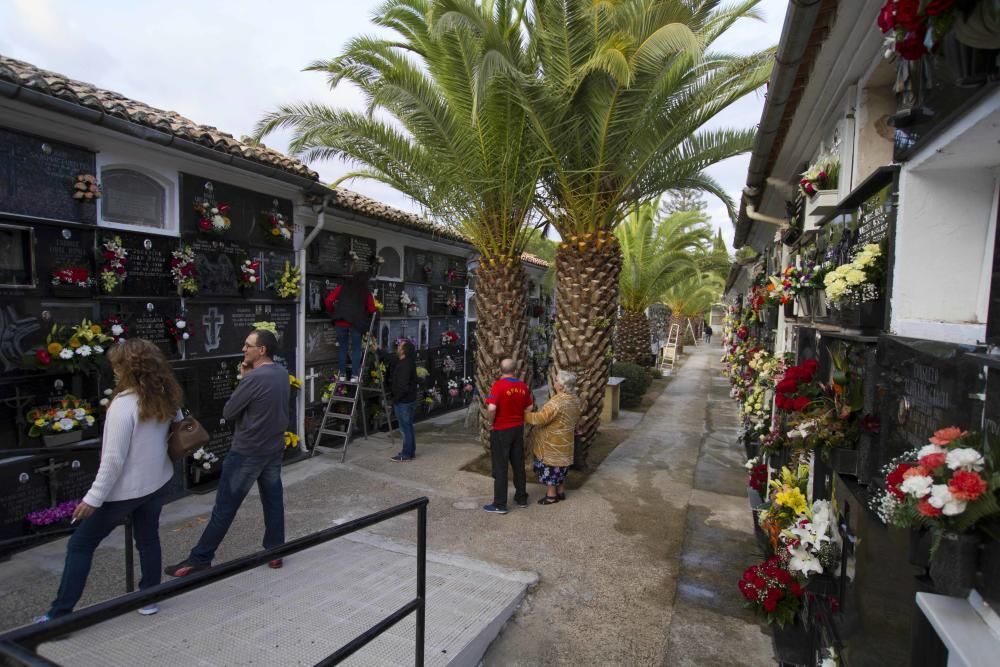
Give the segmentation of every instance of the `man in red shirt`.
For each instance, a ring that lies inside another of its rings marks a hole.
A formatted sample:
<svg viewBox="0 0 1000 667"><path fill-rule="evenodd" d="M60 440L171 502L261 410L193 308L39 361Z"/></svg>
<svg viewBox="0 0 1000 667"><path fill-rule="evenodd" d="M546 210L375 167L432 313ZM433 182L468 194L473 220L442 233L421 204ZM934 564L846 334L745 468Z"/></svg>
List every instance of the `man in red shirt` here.
<svg viewBox="0 0 1000 667"><path fill-rule="evenodd" d="M516 367L512 359L506 358L501 361L501 377L492 386L485 402L488 410L487 418L492 426L490 441L492 469L494 480L494 502L484 506L484 510L491 513L507 514L507 468L509 463L513 471L515 494L514 498L519 507L526 508L528 500L524 462L524 411L533 405L533 398L530 389L514 375Z"/></svg>
<svg viewBox="0 0 1000 667"><path fill-rule="evenodd" d="M369 272L360 271L349 276L342 286L338 285L327 294L323 304L333 317L338 341L338 381L343 382L360 382L364 370L361 366L363 336L368 330L372 315L376 310L374 298L368 288ZM348 347L350 347L350 363L351 373L348 377Z"/></svg>

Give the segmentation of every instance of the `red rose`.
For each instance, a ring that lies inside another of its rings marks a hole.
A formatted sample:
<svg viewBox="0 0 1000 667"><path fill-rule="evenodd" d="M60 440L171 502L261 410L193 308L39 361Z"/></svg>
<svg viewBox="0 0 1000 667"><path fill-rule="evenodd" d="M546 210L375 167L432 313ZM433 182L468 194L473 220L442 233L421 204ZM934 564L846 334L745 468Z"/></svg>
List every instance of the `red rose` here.
<svg viewBox="0 0 1000 667"><path fill-rule="evenodd" d="M893 12L895 0L887 0L885 4L880 11L877 21L877 25L882 32L886 33L893 29L895 26L894 12Z"/></svg>
<svg viewBox="0 0 1000 667"><path fill-rule="evenodd" d="M942 515L942 510L931 505L926 497L918 501L918 510L923 516L932 517L936 517Z"/></svg>
<svg viewBox="0 0 1000 667"><path fill-rule="evenodd" d="M946 454L942 452L943 453L936 453L927 455L919 459L919 464L928 470L932 470L941 466L945 465L946 459Z"/></svg>
<svg viewBox="0 0 1000 667"><path fill-rule="evenodd" d="M957 471L948 483L949 490L956 499L966 501L973 501L980 497L987 489L987 484L977 472L966 471Z"/></svg>
<svg viewBox="0 0 1000 667"><path fill-rule="evenodd" d="M937 16L951 9L956 4L957 0L930 0L925 7L924 12L926 16Z"/></svg>
<svg viewBox="0 0 1000 667"><path fill-rule="evenodd" d="M779 583L788 585L792 580L790 573L786 570L781 569L776 572L775 577Z"/></svg>
<svg viewBox="0 0 1000 667"><path fill-rule="evenodd" d="M797 383L794 378L788 378L787 375L784 379L776 385L775 390L780 393L793 393L797 388Z"/></svg>
<svg viewBox="0 0 1000 667"><path fill-rule="evenodd" d="M801 586L796 580L791 583L790 589L793 595L799 597L803 594L803 590Z"/></svg>
<svg viewBox="0 0 1000 667"><path fill-rule="evenodd" d="M44 365L48 365L51 361L51 357L48 352L44 349L41 348L37 350L36 349L35 354L36 360L40 363Z"/></svg>
<svg viewBox="0 0 1000 667"><path fill-rule="evenodd" d="M907 31L914 31L925 25L925 18L919 13L920 5L920 0L897 0L895 16L896 26L900 26Z"/></svg>
<svg viewBox="0 0 1000 667"><path fill-rule="evenodd" d="M892 471L888 474L886 479L887 485L887 489L893 496L899 500L904 500L906 494L899 489L899 485L903 482L905 472L913 467L911 464L901 463Z"/></svg>
<svg viewBox="0 0 1000 667"><path fill-rule="evenodd" d="M791 399L790 406L789 410L796 412L802 411L808 406L811 401L810 397L799 397Z"/></svg>
<svg viewBox="0 0 1000 667"><path fill-rule="evenodd" d="M880 431L880 421L878 417L867 413L862 420L862 426L867 433L878 434Z"/></svg>
<svg viewBox="0 0 1000 667"><path fill-rule="evenodd" d="M896 43L896 51L906 60L912 61L917 60L927 53L924 41L926 30L926 26L921 26L918 30L907 32L903 40Z"/></svg>
<svg viewBox="0 0 1000 667"><path fill-rule="evenodd" d="M763 608L768 612L775 612L777 605L777 600L772 599L769 597L764 600L763 604Z"/></svg>
<svg viewBox="0 0 1000 667"><path fill-rule="evenodd" d="M226 203L222 203L217 206L219 213L224 216L230 211L230 204Z"/></svg>
<svg viewBox="0 0 1000 667"><path fill-rule="evenodd" d="M203 230L210 230L212 227L212 222L205 218L201 218L198 222L198 227Z"/></svg>

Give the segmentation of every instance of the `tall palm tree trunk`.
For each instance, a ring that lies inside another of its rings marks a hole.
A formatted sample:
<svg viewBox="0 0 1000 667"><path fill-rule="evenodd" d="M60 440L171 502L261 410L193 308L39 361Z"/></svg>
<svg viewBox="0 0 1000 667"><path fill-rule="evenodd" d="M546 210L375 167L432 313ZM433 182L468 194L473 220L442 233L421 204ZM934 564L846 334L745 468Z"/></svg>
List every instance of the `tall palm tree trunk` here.
<svg viewBox="0 0 1000 667"><path fill-rule="evenodd" d="M679 354L683 352L686 330L686 317L677 312L672 312L670 322L670 327L676 324L679 328L677 343L676 353Z"/></svg>
<svg viewBox="0 0 1000 667"><path fill-rule="evenodd" d="M643 311L624 310L618 320L615 332L616 337L615 348L616 360L645 366L649 366L651 353L650 347L651 333L649 320Z"/></svg>
<svg viewBox="0 0 1000 667"><path fill-rule="evenodd" d="M475 301L477 312L476 341L477 340L475 381L480 396L485 399L492 384L500 377L500 363L503 358L510 357L515 361L518 377L526 381L528 369L528 319L526 313L526 274L520 261L508 258L488 259L484 257L480 262L477 274ZM485 402L480 401L480 433L481 443L488 451L490 426L487 422Z"/></svg>
<svg viewBox="0 0 1000 667"><path fill-rule="evenodd" d="M555 363L552 371L569 370L578 374L578 395L582 404L581 418L577 428L579 435L574 457L574 466L585 469L590 446L599 425L605 389L610 369L614 318L617 310L619 273L621 269L621 255L617 240L611 232L601 232L573 236L561 243L556 258L556 316L553 353Z"/></svg>

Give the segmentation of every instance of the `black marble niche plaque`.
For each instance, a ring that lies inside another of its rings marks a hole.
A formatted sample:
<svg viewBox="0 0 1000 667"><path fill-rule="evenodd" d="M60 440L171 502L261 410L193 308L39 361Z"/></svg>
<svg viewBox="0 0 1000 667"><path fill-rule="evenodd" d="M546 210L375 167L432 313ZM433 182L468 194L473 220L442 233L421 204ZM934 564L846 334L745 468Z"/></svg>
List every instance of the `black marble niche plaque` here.
<svg viewBox="0 0 1000 667"><path fill-rule="evenodd" d="M57 486L56 491L56 499L57 503L75 500L81 500L87 493L96 476L99 465L99 459L96 453L78 452L60 459L68 465L56 471Z"/></svg>
<svg viewBox="0 0 1000 667"><path fill-rule="evenodd" d="M431 255L431 261L432 271L430 279L430 283L445 285L449 283L447 276L448 272L452 265L452 259L448 256L435 253Z"/></svg>
<svg viewBox="0 0 1000 667"><path fill-rule="evenodd" d="M28 526L25 516L29 513L49 508L51 504L51 495L48 475L35 471L48 463L48 458L33 457L26 459L22 458L17 460L11 459L0 461L0 539L9 539L26 534Z"/></svg>
<svg viewBox="0 0 1000 667"><path fill-rule="evenodd" d="M167 330L166 319L177 317L180 312L180 299L152 299L150 300L118 300L103 303L101 307L102 321L115 314L127 325L126 338L142 338L154 343L169 358L178 358L178 347L173 337Z"/></svg>
<svg viewBox="0 0 1000 667"><path fill-rule="evenodd" d="M428 291L428 302L427 311L429 316L434 317L443 317L451 314L448 301L452 291L445 287L441 286L431 286Z"/></svg>
<svg viewBox="0 0 1000 667"><path fill-rule="evenodd" d="M93 281L97 279L94 263L94 253L95 235L92 229L68 226L64 227L46 225L35 227L35 236L36 242L35 255L37 259L39 286L48 294L64 297L64 293L55 294L60 289L52 284L52 273L59 269L80 267L88 270ZM87 296L94 291L93 287L81 290L77 296Z"/></svg>
<svg viewBox="0 0 1000 667"><path fill-rule="evenodd" d="M416 310L410 310L405 314L410 317L428 317L428 308L429 286L410 283L404 283L404 290L410 298L417 306Z"/></svg>
<svg viewBox="0 0 1000 667"><path fill-rule="evenodd" d="M154 235L148 235L120 232L108 232L101 235L101 243L118 235L128 253L126 266L127 276L122 286L122 294L128 296L165 296L177 293L171 272L170 264L172 252L178 249L178 243L176 238ZM99 267L103 260L99 259Z"/></svg>
<svg viewBox="0 0 1000 667"><path fill-rule="evenodd" d="M306 296L306 312L311 316L329 315L325 308L324 301L328 293L340 284L339 281L328 278L307 278L305 286Z"/></svg>
<svg viewBox="0 0 1000 667"><path fill-rule="evenodd" d="M355 273L361 271L371 272L376 252L377 243L374 239L362 237L349 236L349 250L357 255L357 259L349 263L347 270L351 273Z"/></svg>
<svg viewBox="0 0 1000 667"><path fill-rule="evenodd" d="M979 398L985 389L980 366L968 356L968 348L950 343L882 335L879 343L877 360L880 368L878 388L881 426L880 441L882 451L877 460L879 465L909 449L922 447L936 430L956 425L964 430L973 430L981 422L983 403Z"/></svg>
<svg viewBox="0 0 1000 667"><path fill-rule="evenodd" d="M892 221L894 208L887 205L890 199L892 186L888 185L884 188L864 201L855 212L855 220L852 226L856 226L852 236L852 247L859 248L869 244L879 244L887 237Z"/></svg>
<svg viewBox="0 0 1000 667"><path fill-rule="evenodd" d="M250 253L247 248L235 242L216 238L194 238L190 244L194 252L194 261L197 274L198 291L197 298L215 297L240 297L238 280L239 268L243 261L249 258Z"/></svg>
<svg viewBox="0 0 1000 667"><path fill-rule="evenodd" d="M303 399L307 406L321 401L322 395L327 385L335 381L338 371L338 363L334 361L323 361L316 363L307 360L306 367L306 375L302 378L303 386L301 391Z"/></svg>
<svg viewBox="0 0 1000 667"><path fill-rule="evenodd" d="M458 334L457 346L465 343L463 333L462 320L458 318L439 317L432 317L429 321L429 339L428 346L433 347L442 346L442 335L447 331L451 330Z"/></svg>
<svg viewBox="0 0 1000 667"><path fill-rule="evenodd" d="M434 253L422 249L405 246L404 251L403 265L404 267L404 279L408 282L422 283L425 284L431 282L431 276L424 268L429 266L431 274L433 274L433 259Z"/></svg>
<svg viewBox="0 0 1000 667"><path fill-rule="evenodd" d="M390 281L377 281L375 287L377 297L384 307L382 314L383 317L394 317L407 316L409 313L403 312L403 308L400 302L400 295L403 290L401 283Z"/></svg>
<svg viewBox="0 0 1000 667"><path fill-rule="evenodd" d="M278 282L285 269L286 262L290 267L295 265L294 253L289 249L267 249L256 252L255 258L261 262L261 272L264 278L263 283L259 283L259 287L254 293L264 298L279 299L277 292Z"/></svg>
<svg viewBox="0 0 1000 667"><path fill-rule="evenodd" d="M332 320L327 319L305 322L305 358L307 363L312 363L317 361L337 358L337 352L338 348L336 330Z"/></svg>
<svg viewBox="0 0 1000 667"><path fill-rule="evenodd" d="M72 198L76 176L83 174L96 175L95 153L83 148L31 135L0 128L0 211L5 212L89 224L96 223L96 206L94 202L83 203Z"/></svg>
<svg viewBox="0 0 1000 667"><path fill-rule="evenodd" d="M181 231L184 238L201 237L207 238L220 237L254 245L268 245L277 243L291 248L291 243L278 241L270 234L271 227L265 215L274 208L276 200L278 209L291 225L293 218L293 206L291 200L284 199L234 186L227 183L189 174L181 174ZM211 182L212 194L217 204L227 203L230 207L228 216L231 222L230 228L221 235L202 231L198 227L199 214L194 210L194 202L196 198L205 196L205 185Z"/></svg>
<svg viewBox="0 0 1000 667"><path fill-rule="evenodd" d="M190 359L240 354L246 337L253 329L254 322L267 321L275 323L282 351L286 352L294 348L295 338L294 304L240 303L226 303L208 304L192 302L188 309L188 320L193 328L193 338L186 343L186 357Z"/></svg>
<svg viewBox="0 0 1000 667"><path fill-rule="evenodd" d="M25 357L37 346L42 345L54 326L64 327L63 333L64 337L84 319L99 323L97 303L78 299L57 301L33 298L21 299L0 299L0 368L5 374L21 369L35 369L34 363ZM57 365L53 364L51 368L55 372Z"/></svg>
<svg viewBox="0 0 1000 667"><path fill-rule="evenodd" d="M96 378L81 374L62 373L20 377L5 377L0 384L0 444L0 448L31 447L42 447L41 438L29 438L28 433L30 426L25 416L31 409L47 407L67 394L72 394L82 399L89 400L96 409Z"/></svg>
<svg viewBox="0 0 1000 667"><path fill-rule="evenodd" d="M328 231L321 231L308 247L307 252L307 273L316 274L344 275L347 271L346 265L348 253L351 246L350 239L347 235Z"/></svg>

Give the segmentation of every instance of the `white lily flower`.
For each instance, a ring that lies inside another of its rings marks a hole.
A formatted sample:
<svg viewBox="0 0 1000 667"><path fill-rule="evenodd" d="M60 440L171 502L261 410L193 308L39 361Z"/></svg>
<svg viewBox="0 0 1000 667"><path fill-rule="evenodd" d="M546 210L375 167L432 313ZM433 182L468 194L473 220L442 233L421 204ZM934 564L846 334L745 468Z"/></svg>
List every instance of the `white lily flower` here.
<svg viewBox="0 0 1000 667"><path fill-rule="evenodd" d="M821 575L823 568L819 560L816 556L804 549L797 548L790 549L791 558L789 562L788 569L793 572L799 572L806 576L811 571Z"/></svg>

